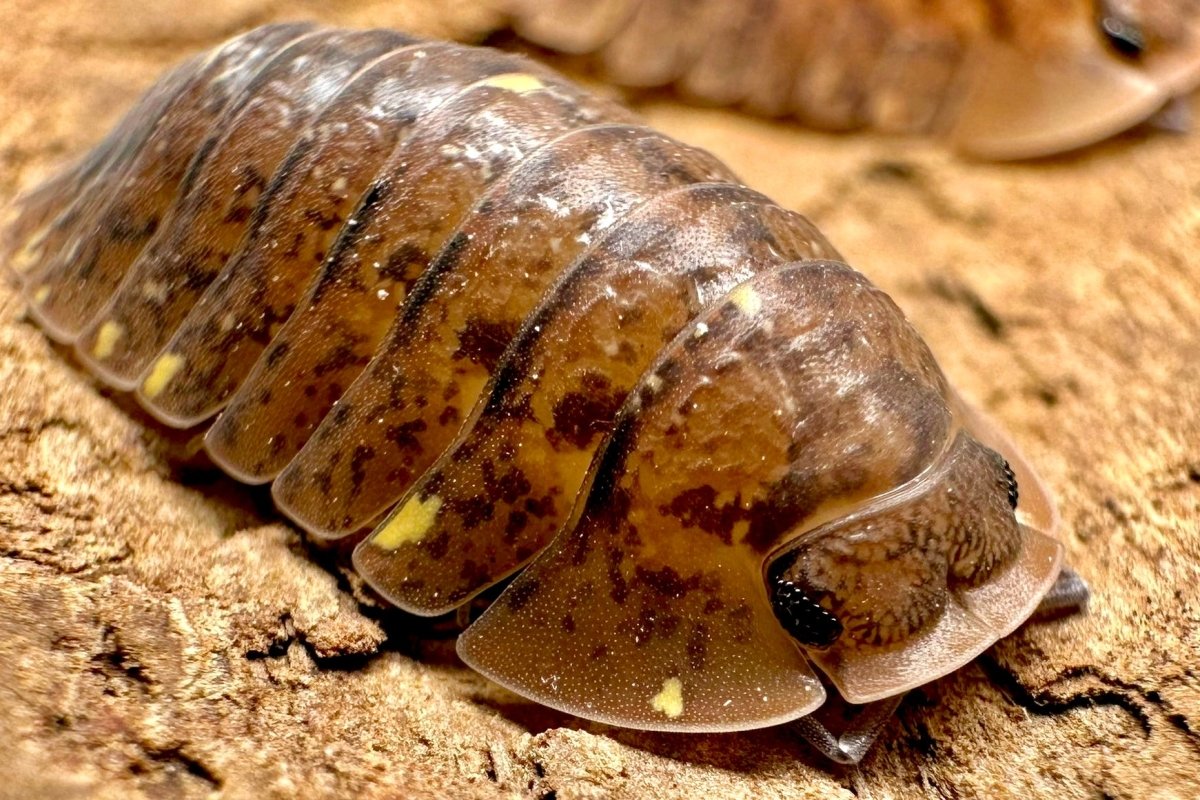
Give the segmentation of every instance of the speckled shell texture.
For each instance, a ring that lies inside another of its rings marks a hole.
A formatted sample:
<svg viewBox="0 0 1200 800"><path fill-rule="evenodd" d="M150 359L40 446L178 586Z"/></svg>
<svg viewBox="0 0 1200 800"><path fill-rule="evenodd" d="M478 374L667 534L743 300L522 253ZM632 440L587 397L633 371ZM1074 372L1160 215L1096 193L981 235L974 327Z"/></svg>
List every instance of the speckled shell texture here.
<svg viewBox="0 0 1200 800"><path fill-rule="evenodd" d="M93 152L16 202L1 253L22 281L32 316L104 382L131 393L163 424L197 430L213 460L243 482L270 483L279 508L318 539L368 534L355 551L354 565L381 594L409 612L430 616L451 612L520 571L520 575L460 640L459 653L474 667L525 695L594 720L662 730L733 730L765 726L811 713L826 697L814 665L853 703L891 696L954 669L1023 622L1055 578L1061 560L1052 503L1007 439L956 397L927 348L893 302L848 266L811 223L744 186L714 157L639 125L629 112L518 56L382 32L279 25L256 29L182 65L163 78ZM837 618L842 633L833 644L798 641L771 599L771 581L784 580L820 619Z"/></svg>

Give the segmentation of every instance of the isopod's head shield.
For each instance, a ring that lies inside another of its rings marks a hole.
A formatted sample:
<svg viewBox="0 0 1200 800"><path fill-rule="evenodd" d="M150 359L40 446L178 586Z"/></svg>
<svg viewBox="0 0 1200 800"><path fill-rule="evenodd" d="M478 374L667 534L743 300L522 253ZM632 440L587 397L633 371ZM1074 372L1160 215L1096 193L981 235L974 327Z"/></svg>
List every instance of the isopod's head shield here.
<svg viewBox="0 0 1200 800"><path fill-rule="evenodd" d="M962 428L936 461L918 477L840 518L801 534L765 570L775 613L781 624L851 703L865 703L891 696L955 670L1025 620L1059 574L1062 547L1053 539L1022 523L1017 516L1018 478L1010 462Z"/></svg>
<svg viewBox="0 0 1200 800"><path fill-rule="evenodd" d="M1039 37L1031 34L1013 41L983 40L977 43L965 74L956 118L950 126L949 137L957 148L971 155L993 159L1036 158L1090 145L1146 122L1161 120L1160 112L1200 86L1200 19L1189 4L1146 0L1095 0L1091 13L1078 15L1072 22L1047 11L1040 19L1044 19L1041 47L1031 43Z"/></svg>

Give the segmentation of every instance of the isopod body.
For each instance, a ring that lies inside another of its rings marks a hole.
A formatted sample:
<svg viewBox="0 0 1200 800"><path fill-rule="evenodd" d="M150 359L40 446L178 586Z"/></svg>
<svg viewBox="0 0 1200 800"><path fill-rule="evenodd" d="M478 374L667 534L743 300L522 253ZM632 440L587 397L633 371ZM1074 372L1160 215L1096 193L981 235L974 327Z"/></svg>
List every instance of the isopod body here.
<svg viewBox="0 0 1200 800"><path fill-rule="evenodd" d="M202 429L213 460L244 482L271 482L278 507L317 538L332 539L374 528L354 553L355 568L391 602L418 615L443 615L520 572L458 644L464 661L523 695L591 719L646 729L724 731L760 727L811 714L827 696L814 664L851 704L892 697L960 666L1027 618L1059 574L1062 551L1050 499L1011 443L956 397L927 348L893 302L847 265L811 223L742 185L716 158L641 126L628 112L515 55L391 34L279 25L254 30L170 72L92 153L18 202L5 239L6 260L20 276L32 316L105 382L131 392L164 424Z"/></svg>
<svg viewBox="0 0 1200 800"><path fill-rule="evenodd" d="M990 159L1027 158L1070 150L1119 133L1147 119L1200 85L1200 4L1193 0L988 0L646 0L502 0L517 31L534 42L569 53L591 54L608 80L638 88L674 85L701 102L738 106L772 116L788 115L816 128L842 130L869 127L884 131L943 135L960 151Z"/></svg>

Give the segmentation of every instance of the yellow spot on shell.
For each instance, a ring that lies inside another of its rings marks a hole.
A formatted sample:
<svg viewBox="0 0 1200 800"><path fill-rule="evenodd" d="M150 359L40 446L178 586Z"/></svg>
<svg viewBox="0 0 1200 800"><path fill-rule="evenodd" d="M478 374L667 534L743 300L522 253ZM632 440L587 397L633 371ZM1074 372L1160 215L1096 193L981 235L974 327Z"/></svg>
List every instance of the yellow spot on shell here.
<svg viewBox="0 0 1200 800"><path fill-rule="evenodd" d="M744 314L748 316L756 316L762 309L762 298L752 286L744 283L736 287L730 294L730 299L737 308Z"/></svg>
<svg viewBox="0 0 1200 800"><path fill-rule="evenodd" d="M101 325L97 333L92 353L95 358L101 360L109 358L113 353L118 342L124 336L124 329L121 324L112 320L108 320Z"/></svg>
<svg viewBox="0 0 1200 800"><path fill-rule="evenodd" d="M154 364L142 385L142 392L148 398L154 398L162 392L184 365L185 359L181 355L168 352L159 357Z"/></svg>
<svg viewBox="0 0 1200 800"><path fill-rule="evenodd" d="M682 681L675 676L664 680L661 691L652 698L650 702L653 709L672 719L679 717L683 712Z"/></svg>
<svg viewBox="0 0 1200 800"><path fill-rule="evenodd" d="M34 294L34 301L39 305L43 304L49 297L52 289L47 285L40 286Z"/></svg>
<svg viewBox="0 0 1200 800"><path fill-rule="evenodd" d="M489 77L479 82L479 85L498 88L521 94L529 93L544 88L545 84L538 77L525 73L506 73Z"/></svg>
<svg viewBox="0 0 1200 800"><path fill-rule="evenodd" d="M423 500L416 494L410 499L371 537L371 542L382 549L393 550L404 544L419 542L432 527L442 503L441 498L435 495Z"/></svg>

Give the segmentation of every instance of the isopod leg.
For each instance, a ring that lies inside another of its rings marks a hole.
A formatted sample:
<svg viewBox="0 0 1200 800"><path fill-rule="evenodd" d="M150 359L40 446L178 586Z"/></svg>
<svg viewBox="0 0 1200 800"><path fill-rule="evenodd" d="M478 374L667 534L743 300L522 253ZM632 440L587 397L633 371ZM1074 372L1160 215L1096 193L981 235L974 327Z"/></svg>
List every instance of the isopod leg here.
<svg viewBox="0 0 1200 800"><path fill-rule="evenodd" d="M830 691L824 704L812 714L801 718L794 723L795 731L825 756L839 764L852 765L858 764L869 750L899 705L905 695L901 694L863 705L850 704L841 698L836 691Z"/></svg>
<svg viewBox="0 0 1200 800"><path fill-rule="evenodd" d="M853 765L859 763L871 747L903 699L904 694L861 705L848 703L835 691L828 691L826 703L813 713L794 722L795 731L825 756L840 764ZM1086 608L1090 595L1090 589L1082 577L1070 568L1064 566L1052 588L1047 592L1034 614L1034 619L1050 619L1081 612Z"/></svg>
<svg viewBox="0 0 1200 800"><path fill-rule="evenodd" d="M1195 127L1190 100L1182 95L1171 99L1157 112L1146 121L1146 126L1152 130L1163 131L1170 133L1181 134L1189 133Z"/></svg>
<svg viewBox="0 0 1200 800"><path fill-rule="evenodd" d="M1034 619L1050 619L1082 612L1086 609L1090 598L1090 589L1086 581L1077 572L1064 565L1054 584L1042 599L1034 615Z"/></svg>
<svg viewBox="0 0 1200 800"><path fill-rule="evenodd" d="M851 765L859 763L871 747L903 699L904 693L863 705L847 703L836 691L828 691L826 702L817 711L796 721L793 726L797 733L824 755L837 763ZM1045 620L1081 612L1086 608L1090 595L1090 589L1082 576L1064 565L1055 583L1043 598L1033 616L1033 620Z"/></svg>

